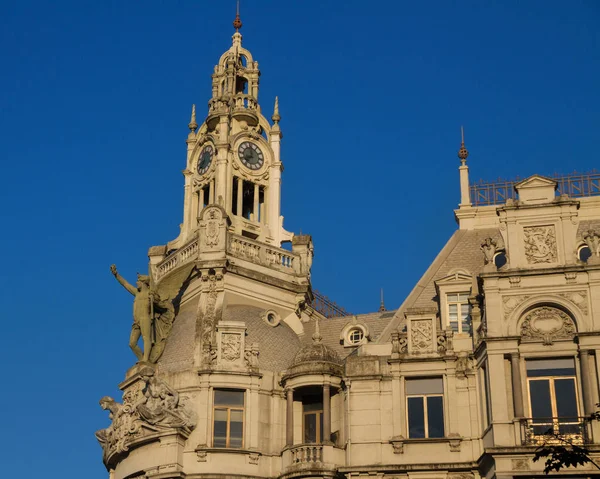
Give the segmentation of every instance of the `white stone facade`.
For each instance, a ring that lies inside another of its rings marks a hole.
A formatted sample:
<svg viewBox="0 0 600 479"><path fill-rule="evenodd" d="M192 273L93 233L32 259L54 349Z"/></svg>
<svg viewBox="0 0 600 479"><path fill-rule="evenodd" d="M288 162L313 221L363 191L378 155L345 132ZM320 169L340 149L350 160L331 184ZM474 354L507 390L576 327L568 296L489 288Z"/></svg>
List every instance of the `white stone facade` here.
<svg viewBox="0 0 600 479"><path fill-rule="evenodd" d="M575 442L588 444L593 455L600 451L598 422L586 420L599 401L598 380L600 353L600 196L556 196L557 182L537 175L515 185L517 198L484 206L471 204L465 148L461 149L460 183L462 190L460 206L455 212L459 227L398 310L326 319L315 307L310 278L313 253L312 237L286 232L280 210L281 136L277 106L270 124L258 106L259 67L236 32L232 46L215 67L208 116L199 127L193 112L188 139L183 222L179 236L168 244L151 248L149 270L155 287L175 303L176 316L163 353L156 364L138 364L129 370L122 385L123 399L109 404L112 426L97 433L111 479L364 477L424 479L539 475L543 465L530 461L547 427ZM592 474L591 466L565 474ZM281 248L283 242L292 242L291 250Z"/></svg>

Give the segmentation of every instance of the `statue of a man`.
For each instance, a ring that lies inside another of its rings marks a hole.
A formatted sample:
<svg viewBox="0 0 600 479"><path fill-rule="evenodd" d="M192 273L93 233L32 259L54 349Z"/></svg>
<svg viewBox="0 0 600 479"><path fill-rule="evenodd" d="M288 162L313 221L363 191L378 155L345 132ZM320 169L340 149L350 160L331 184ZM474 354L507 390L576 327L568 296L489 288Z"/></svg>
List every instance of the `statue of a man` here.
<svg viewBox="0 0 600 479"><path fill-rule="evenodd" d="M133 323L129 343L130 348L132 349L138 360L148 362L152 346L153 297L153 294L150 288L150 277L138 274L137 278L136 287L127 282L117 271L117 267L113 264L110 268L111 272L122 286L135 297L133 307ZM137 343L141 335L144 348L143 353Z"/></svg>

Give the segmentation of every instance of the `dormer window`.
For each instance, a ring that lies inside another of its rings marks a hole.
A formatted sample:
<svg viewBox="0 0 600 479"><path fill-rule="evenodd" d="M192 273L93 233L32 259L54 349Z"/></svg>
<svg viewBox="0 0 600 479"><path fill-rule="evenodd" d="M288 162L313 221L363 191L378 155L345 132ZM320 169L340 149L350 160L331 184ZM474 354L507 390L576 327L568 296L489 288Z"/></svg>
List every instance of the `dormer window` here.
<svg viewBox="0 0 600 479"><path fill-rule="evenodd" d="M348 336L348 342L352 344L359 344L362 340L364 337L364 333L362 329L358 328L349 331Z"/></svg>
<svg viewBox="0 0 600 479"><path fill-rule="evenodd" d="M448 294L446 299L448 324L451 330L458 333L470 333L471 322L470 313L470 307L468 302L469 292L464 292L462 293L456 293Z"/></svg>
<svg viewBox="0 0 600 479"><path fill-rule="evenodd" d="M362 345L367 343L369 339L369 330L367 326L354 315L353 319L345 325L340 334L340 342L345 347L352 347Z"/></svg>

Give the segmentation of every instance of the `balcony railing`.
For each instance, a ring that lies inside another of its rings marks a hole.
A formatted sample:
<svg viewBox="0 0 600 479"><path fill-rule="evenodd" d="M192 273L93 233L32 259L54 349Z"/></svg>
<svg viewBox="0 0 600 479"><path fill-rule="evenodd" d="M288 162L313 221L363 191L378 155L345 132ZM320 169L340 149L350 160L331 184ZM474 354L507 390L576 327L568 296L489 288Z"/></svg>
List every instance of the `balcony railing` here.
<svg viewBox="0 0 600 479"><path fill-rule="evenodd" d="M580 445L590 443L590 419L585 417L556 417L554 418L527 418L521 419L521 436L523 445L546 445L571 444Z"/></svg>
<svg viewBox="0 0 600 479"><path fill-rule="evenodd" d="M504 204L509 199L517 199L517 193L514 186L523 179L509 180L498 179L497 181L489 182L480 181L470 186L471 201L474 206L497 205ZM581 197L596 196L600 195L600 172L593 170L586 173L575 172L565 175L556 174L550 178L557 182L557 195L566 194L571 198Z"/></svg>
<svg viewBox="0 0 600 479"><path fill-rule="evenodd" d="M299 444L290 449L292 460L292 465L300 464L313 463L323 463L323 446L319 444Z"/></svg>

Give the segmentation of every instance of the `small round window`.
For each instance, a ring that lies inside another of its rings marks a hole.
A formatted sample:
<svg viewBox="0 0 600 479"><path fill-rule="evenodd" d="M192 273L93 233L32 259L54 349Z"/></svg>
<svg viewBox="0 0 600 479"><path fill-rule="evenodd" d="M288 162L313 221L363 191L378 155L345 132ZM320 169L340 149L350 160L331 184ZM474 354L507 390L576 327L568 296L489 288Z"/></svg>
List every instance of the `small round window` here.
<svg viewBox="0 0 600 479"><path fill-rule="evenodd" d="M352 344L356 344L360 343L363 339L364 337L364 333L362 329L357 328L349 331L348 336L348 342Z"/></svg>
<svg viewBox="0 0 600 479"><path fill-rule="evenodd" d="M592 254L590 248L586 245L583 246L578 249L578 259L583 262L587 262L589 258L590 258Z"/></svg>
<svg viewBox="0 0 600 479"><path fill-rule="evenodd" d="M266 323L273 327L277 326L280 322L280 316L276 312L272 310L269 310L264 313L263 318Z"/></svg>

